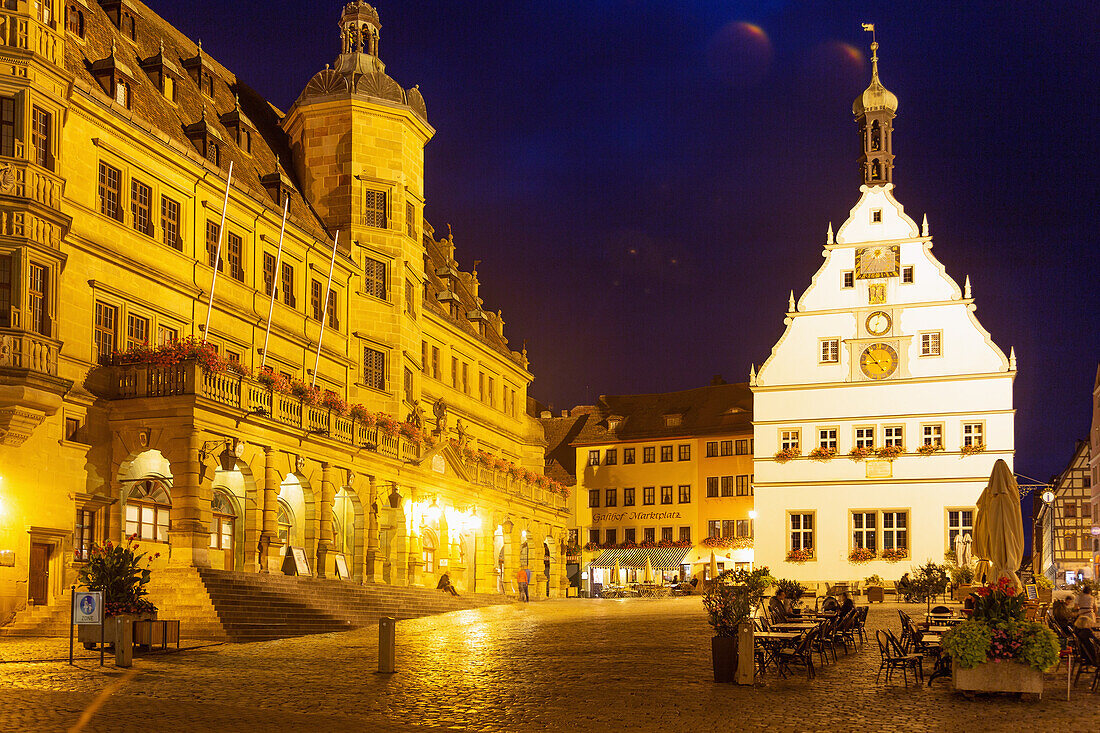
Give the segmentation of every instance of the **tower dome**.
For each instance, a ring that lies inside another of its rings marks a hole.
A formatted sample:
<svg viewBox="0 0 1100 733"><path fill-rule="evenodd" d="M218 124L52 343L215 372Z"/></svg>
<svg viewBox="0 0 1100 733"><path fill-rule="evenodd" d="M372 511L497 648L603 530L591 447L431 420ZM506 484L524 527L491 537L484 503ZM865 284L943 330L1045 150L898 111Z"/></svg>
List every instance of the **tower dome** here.
<svg viewBox="0 0 1100 733"><path fill-rule="evenodd" d="M898 103L897 97L882 85L878 75L877 42L873 42L871 46L872 52L872 78L869 86L853 101L853 115L857 117L869 111L885 110L896 114Z"/></svg>

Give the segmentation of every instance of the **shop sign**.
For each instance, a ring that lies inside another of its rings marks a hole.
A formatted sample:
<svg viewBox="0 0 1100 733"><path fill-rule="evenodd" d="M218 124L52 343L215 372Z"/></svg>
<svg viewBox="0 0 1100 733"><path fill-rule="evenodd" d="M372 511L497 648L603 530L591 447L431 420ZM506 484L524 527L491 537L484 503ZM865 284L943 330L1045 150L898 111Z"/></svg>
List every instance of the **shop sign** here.
<svg viewBox="0 0 1100 733"><path fill-rule="evenodd" d="M682 519L682 514L678 511L654 511L644 512L631 511L629 512L618 512L592 513L592 522L606 521L613 522L649 520Z"/></svg>

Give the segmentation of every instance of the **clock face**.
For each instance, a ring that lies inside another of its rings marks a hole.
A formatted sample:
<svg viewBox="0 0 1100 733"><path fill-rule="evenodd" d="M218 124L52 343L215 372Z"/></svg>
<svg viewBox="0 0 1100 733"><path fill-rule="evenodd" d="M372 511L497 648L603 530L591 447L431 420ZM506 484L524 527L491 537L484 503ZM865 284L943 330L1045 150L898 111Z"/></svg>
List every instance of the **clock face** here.
<svg viewBox="0 0 1100 733"><path fill-rule="evenodd" d="M880 336L885 334L890 330L892 323L890 316L886 313L882 311L877 311L870 314L865 322L866 330L871 334L875 336Z"/></svg>
<svg viewBox="0 0 1100 733"><path fill-rule="evenodd" d="M898 364L898 356L896 351L891 345L884 343L873 343L866 347L862 353L859 360L861 371L869 378L875 380L887 378L895 372Z"/></svg>

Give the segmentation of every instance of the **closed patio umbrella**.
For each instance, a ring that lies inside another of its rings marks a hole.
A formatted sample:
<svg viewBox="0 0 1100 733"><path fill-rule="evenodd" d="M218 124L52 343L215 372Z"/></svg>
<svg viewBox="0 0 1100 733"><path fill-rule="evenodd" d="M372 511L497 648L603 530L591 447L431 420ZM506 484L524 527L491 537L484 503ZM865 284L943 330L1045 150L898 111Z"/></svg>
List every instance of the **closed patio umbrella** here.
<svg viewBox="0 0 1100 733"><path fill-rule="evenodd" d="M654 578L654 572L651 561L650 557L647 553L646 558L646 563L644 571L643 580L644 583L652 583Z"/></svg>
<svg viewBox="0 0 1100 733"><path fill-rule="evenodd" d="M998 459L994 466L989 482L978 500L974 531L974 550L980 562L975 576L980 578L984 572L989 582L997 582L1001 577L1008 578L1018 590L1022 587L1016 573L1022 557L1024 538L1018 485L1004 460Z"/></svg>
<svg viewBox="0 0 1100 733"><path fill-rule="evenodd" d="M620 582L620 563L618 559L616 559L611 578L611 582L617 586Z"/></svg>
<svg viewBox="0 0 1100 733"><path fill-rule="evenodd" d="M717 560L714 552L712 550L710 557L709 570L710 568L710 576L711 580L717 577L718 573Z"/></svg>

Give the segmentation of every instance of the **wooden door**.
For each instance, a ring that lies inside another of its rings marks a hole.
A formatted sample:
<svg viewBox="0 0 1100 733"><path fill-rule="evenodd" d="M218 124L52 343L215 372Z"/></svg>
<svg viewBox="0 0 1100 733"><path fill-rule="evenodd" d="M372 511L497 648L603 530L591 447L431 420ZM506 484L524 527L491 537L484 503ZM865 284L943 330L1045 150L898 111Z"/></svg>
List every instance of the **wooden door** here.
<svg viewBox="0 0 1100 733"><path fill-rule="evenodd" d="M48 601L48 584L50 545L41 543L31 543L29 578L29 597L36 605L46 605Z"/></svg>
<svg viewBox="0 0 1100 733"><path fill-rule="evenodd" d="M224 560L223 569L229 571L234 570L234 550L231 548L223 550Z"/></svg>

